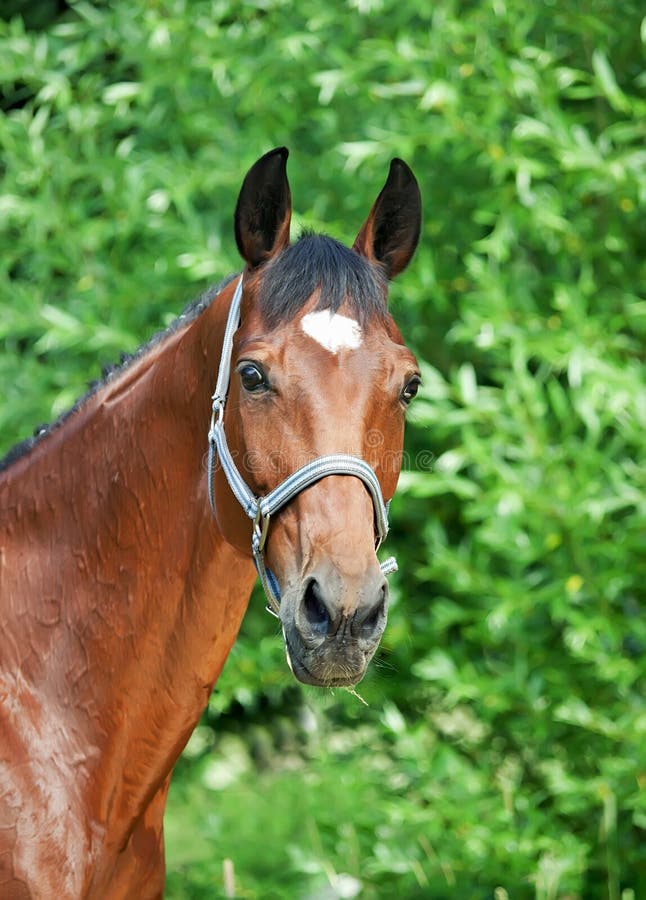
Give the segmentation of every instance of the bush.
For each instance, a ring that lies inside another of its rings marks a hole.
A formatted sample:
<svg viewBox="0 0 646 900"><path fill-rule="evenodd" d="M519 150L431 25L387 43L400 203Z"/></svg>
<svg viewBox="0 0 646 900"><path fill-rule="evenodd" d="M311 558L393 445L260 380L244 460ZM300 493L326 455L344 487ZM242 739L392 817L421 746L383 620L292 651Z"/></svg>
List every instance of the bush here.
<svg viewBox="0 0 646 900"><path fill-rule="evenodd" d="M395 316L423 363L424 390L410 419L406 467L393 508L392 544L400 561L385 644L361 692L370 705L300 690L286 674L279 640L257 601L175 780L169 812L169 897L212 896L224 856L233 858L241 896L572 897L617 899L646 896L644 656L646 637L642 608L646 581L644 471L646 305L643 295L644 105L639 4L533 4L504 0L400 4L387 0L313 3L162 0L152 5L80 3L30 5L26 28L18 12L0 25L0 276L3 401L0 422L4 447L69 406L99 369L164 325L208 282L238 267L230 220L241 176L258 154L282 142L291 146L290 177L301 222L352 241L395 154L407 159L419 176L426 207L422 246L409 272L392 288Z"/></svg>

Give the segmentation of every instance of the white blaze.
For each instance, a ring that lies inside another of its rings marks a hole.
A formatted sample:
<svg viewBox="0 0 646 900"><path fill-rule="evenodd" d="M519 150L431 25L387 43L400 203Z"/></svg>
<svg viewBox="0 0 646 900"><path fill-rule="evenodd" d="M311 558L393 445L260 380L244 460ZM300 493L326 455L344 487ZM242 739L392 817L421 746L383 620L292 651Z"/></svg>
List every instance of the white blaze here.
<svg viewBox="0 0 646 900"><path fill-rule="evenodd" d="M316 341L324 348L335 355L339 349L357 349L362 343L362 329L355 320L340 314L333 313L328 309L309 313L303 317L301 324L304 332Z"/></svg>

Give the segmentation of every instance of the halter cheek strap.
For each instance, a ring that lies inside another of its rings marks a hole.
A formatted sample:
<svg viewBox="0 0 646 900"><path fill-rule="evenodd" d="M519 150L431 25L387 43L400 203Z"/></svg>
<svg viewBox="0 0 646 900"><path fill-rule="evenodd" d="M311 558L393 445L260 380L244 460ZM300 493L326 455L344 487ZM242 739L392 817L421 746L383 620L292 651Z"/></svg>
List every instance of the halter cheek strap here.
<svg viewBox="0 0 646 900"><path fill-rule="evenodd" d="M213 478L217 455L232 492L247 515L253 521L252 538L252 554L268 603L268 611L279 616L281 589L274 574L265 564L264 551L271 517L290 502L305 488L329 475L349 475L362 479L371 497L375 514L376 550L388 534L388 504L384 502L380 484L372 467L364 459L346 454L334 454L319 457L298 469L263 497L257 497L247 485L235 464L228 446L224 429L224 409L229 385L233 338L239 325L242 294L242 277L240 275L228 314L216 387L212 399L212 414L208 437L208 494L211 507L215 513L214 485ZM380 564L382 572L386 575L398 570L394 556Z"/></svg>

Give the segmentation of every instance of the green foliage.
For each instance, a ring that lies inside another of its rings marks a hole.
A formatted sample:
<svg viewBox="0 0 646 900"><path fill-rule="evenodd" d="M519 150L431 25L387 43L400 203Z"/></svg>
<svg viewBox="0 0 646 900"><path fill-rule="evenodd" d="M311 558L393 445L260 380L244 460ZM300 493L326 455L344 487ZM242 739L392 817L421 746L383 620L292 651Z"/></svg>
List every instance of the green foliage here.
<svg viewBox="0 0 646 900"><path fill-rule="evenodd" d="M291 148L290 177L300 222L352 241L395 154L406 159L419 176L426 207L422 245L410 270L392 287L395 316L423 363L424 388L411 416L405 470L393 508L392 544L400 561L385 644L361 690L370 707L343 693L331 697L295 687L284 665L280 637L257 599L174 783L168 815L169 897L215 896L226 856L234 862L239 894L246 897L635 898L646 895L646 751L644 584L646 379L644 273L646 165L642 61L644 29L638 3L532 4L506 0L395 3L389 0L227 2L223 0L81 3L59 15L53 3L31 4L26 27L18 14L0 23L0 375L4 389L0 426L4 449L69 406L101 368L166 324L206 283L238 267L230 220L242 173L260 153L283 142Z"/></svg>

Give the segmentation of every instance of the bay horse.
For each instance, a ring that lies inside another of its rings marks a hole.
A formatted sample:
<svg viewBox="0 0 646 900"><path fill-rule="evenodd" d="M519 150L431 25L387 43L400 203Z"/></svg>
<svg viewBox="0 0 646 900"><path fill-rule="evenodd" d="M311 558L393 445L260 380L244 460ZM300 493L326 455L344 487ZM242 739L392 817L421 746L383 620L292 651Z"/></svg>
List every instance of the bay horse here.
<svg viewBox="0 0 646 900"><path fill-rule="evenodd" d="M400 470L405 411L420 383L418 367L387 310L387 285L410 262L419 238L422 208L416 179L404 161L393 159L387 180L351 250L326 235L307 234L290 244L291 195L286 173L287 149L278 147L257 161L244 179L235 213L235 238L245 264L242 276L207 294L173 326L104 379L60 421L9 453L0 475L0 896L5 900L28 898L154 898L164 889L163 815L172 769L201 714L235 640L258 570L283 630L288 661L297 679L316 685L354 685L360 680L385 628L388 586L374 549L387 530L387 502L394 493Z"/></svg>

